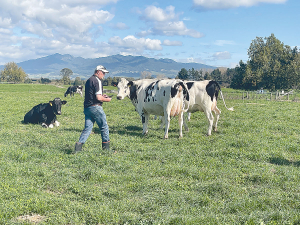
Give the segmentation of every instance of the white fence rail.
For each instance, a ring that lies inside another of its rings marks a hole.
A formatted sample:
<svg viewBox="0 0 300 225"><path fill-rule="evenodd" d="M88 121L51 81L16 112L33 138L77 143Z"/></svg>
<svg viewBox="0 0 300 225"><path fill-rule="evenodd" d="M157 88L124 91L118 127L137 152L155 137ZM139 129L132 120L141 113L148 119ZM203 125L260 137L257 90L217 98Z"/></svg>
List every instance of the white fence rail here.
<svg viewBox="0 0 300 225"><path fill-rule="evenodd" d="M290 91L285 93L277 91L278 92L264 92L262 93L250 91L244 92L223 92L223 95L225 99L239 100L259 100L278 101L296 101L296 102L300 101L300 93L295 93L294 91Z"/></svg>

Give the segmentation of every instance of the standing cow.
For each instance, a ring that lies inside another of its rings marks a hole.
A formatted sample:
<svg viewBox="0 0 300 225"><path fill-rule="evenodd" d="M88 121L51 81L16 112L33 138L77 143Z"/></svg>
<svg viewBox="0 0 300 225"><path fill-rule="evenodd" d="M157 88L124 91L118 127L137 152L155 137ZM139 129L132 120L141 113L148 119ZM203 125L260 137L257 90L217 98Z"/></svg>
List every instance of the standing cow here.
<svg viewBox="0 0 300 225"><path fill-rule="evenodd" d="M65 97L69 94L71 97L74 96L75 93L79 93L81 96L82 98L82 94L83 86L79 85L80 86L72 86L68 87L67 91L65 92L64 97Z"/></svg>
<svg viewBox="0 0 300 225"><path fill-rule="evenodd" d="M189 81L185 82L188 88L190 96L190 102L188 110L187 109L188 114L198 111L204 112L209 122L208 133L206 134L210 137L213 126L215 131L217 131L217 125L221 111L217 107L217 101L219 93L220 92L222 98L225 106L227 110L233 111L233 107L228 109L225 103L221 89L219 85L216 81L210 80L206 80L202 81ZM184 117L183 121L185 129L188 130L186 122ZM216 117L213 116L212 112L215 112Z"/></svg>
<svg viewBox="0 0 300 225"><path fill-rule="evenodd" d="M183 113L188 107L189 101L189 94L186 86L183 81L179 80L161 80L145 79L134 81L129 81L123 78L122 77L118 85L118 92L117 99L120 100L124 99L126 96L129 97L136 110L139 114L141 118L143 126L143 135L147 134L148 130L147 126L150 114L159 115L164 116L165 120L165 133L164 138L167 139L168 137L168 132L170 121L170 116L178 116L179 120L179 137L182 137Z"/></svg>
<svg viewBox="0 0 300 225"><path fill-rule="evenodd" d="M44 127L49 128L47 127L52 128L55 126L59 126L60 124L56 119L56 115L61 115L61 106L67 103L67 101L63 101L59 98L55 98L53 101L49 101L49 103L42 103L33 107L24 117L24 123L40 124Z"/></svg>

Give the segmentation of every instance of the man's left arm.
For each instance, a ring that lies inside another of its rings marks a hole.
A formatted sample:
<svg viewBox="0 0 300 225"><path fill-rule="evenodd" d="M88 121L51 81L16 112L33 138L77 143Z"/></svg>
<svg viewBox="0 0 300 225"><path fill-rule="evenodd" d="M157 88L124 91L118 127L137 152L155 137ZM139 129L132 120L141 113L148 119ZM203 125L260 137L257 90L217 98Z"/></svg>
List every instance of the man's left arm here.
<svg viewBox="0 0 300 225"><path fill-rule="evenodd" d="M96 96L97 100L101 101L102 102L110 102L111 100L112 99L105 94L104 95L98 94L97 94Z"/></svg>

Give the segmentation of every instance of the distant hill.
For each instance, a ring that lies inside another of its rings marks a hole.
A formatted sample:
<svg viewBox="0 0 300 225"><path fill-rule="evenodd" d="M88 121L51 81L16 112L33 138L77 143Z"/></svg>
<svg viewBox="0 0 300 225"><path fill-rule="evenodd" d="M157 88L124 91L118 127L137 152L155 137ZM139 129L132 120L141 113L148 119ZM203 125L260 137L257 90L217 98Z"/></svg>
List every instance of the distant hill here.
<svg viewBox="0 0 300 225"><path fill-rule="evenodd" d="M52 79L60 78L60 71L64 68L70 68L73 72L73 78L78 77L85 79L92 75L97 65L103 65L110 71L109 76L128 77L132 77L136 78L140 77L141 72L146 71L150 72L154 76L162 74L168 77L174 78L183 67L188 70L193 68L197 70L204 69L215 69L215 67L197 63L179 63L170 59L157 59L140 56L128 56L116 55L91 59L92 58L87 59L80 57L74 57L68 54L62 55L57 53L55 54L40 58L17 63L29 76L31 78L40 78L40 77ZM4 66L0 66L0 70L4 68Z"/></svg>

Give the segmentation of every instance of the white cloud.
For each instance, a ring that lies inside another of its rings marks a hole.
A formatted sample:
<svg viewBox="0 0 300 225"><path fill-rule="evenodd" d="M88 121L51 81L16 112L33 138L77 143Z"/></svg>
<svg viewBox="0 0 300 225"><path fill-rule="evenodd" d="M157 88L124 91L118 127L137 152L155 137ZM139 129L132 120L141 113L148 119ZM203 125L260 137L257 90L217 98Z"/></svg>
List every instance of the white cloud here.
<svg viewBox="0 0 300 225"><path fill-rule="evenodd" d="M229 59L231 58L231 54L227 51L223 51L225 52L217 52L214 54L213 55L214 60L220 60Z"/></svg>
<svg viewBox="0 0 300 225"><path fill-rule="evenodd" d="M143 20L145 20L150 28L139 33L138 32L138 36L143 37L150 35L174 36L189 36L195 38L199 38L203 36L201 33L195 30L187 28L183 21L179 20L180 13L175 13L175 6L169 6L164 10L155 6L148 6L143 12L141 12L142 16L140 18Z"/></svg>
<svg viewBox="0 0 300 225"><path fill-rule="evenodd" d="M23 29L30 28L28 32L40 35L46 34L47 38L49 35L49 31L45 32L41 32L40 27L44 27L44 29L52 29L54 32L56 28L62 27L70 30L68 32L87 32L95 24L103 24L111 20L115 16L107 11L96 9L88 4L95 4L96 0L76 1L78 3L75 7L73 2L64 0L60 1L48 1L35 0L29 1L17 0L13 1L3 0L0 3L0 14L2 18L0 16L0 25L4 25L13 27L25 23L30 23L32 24L23 26ZM104 0L103 4L109 2L108 0ZM116 0L111 0L110 2L116 2Z"/></svg>
<svg viewBox="0 0 300 225"><path fill-rule="evenodd" d="M163 45L170 46L182 46L182 42L180 41L176 41L164 40L163 43Z"/></svg>
<svg viewBox="0 0 300 225"><path fill-rule="evenodd" d="M241 7L249 7L262 3L278 4L287 2L287 0L193 0L194 5L197 7L201 7L207 9L225 9Z"/></svg>
<svg viewBox="0 0 300 225"><path fill-rule="evenodd" d="M179 16L174 13L175 7L173 6L169 6L164 10L155 6L149 6L145 9L143 17L146 20L153 21L164 22L168 21L173 20Z"/></svg>
<svg viewBox="0 0 300 225"><path fill-rule="evenodd" d="M122 39L119 37L118 36L112 37L109 40L109 44L115 46L121 47L130 51L135 52L133 51L141 52L146 49L147 50L162 50L161 41L156 39L153 40L148 38L147 39L143 38L141 38L139 39L131 35L130 35Z"/></svg>

